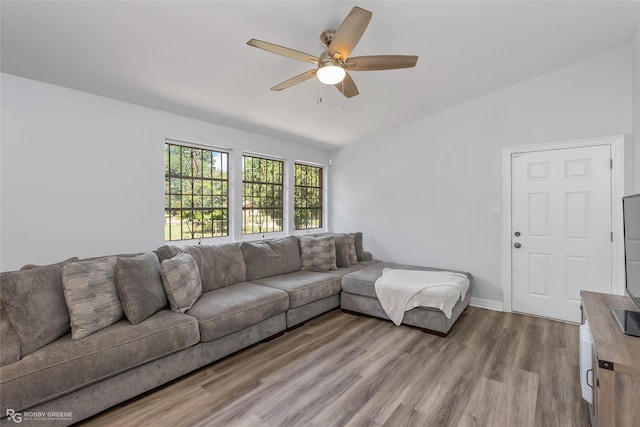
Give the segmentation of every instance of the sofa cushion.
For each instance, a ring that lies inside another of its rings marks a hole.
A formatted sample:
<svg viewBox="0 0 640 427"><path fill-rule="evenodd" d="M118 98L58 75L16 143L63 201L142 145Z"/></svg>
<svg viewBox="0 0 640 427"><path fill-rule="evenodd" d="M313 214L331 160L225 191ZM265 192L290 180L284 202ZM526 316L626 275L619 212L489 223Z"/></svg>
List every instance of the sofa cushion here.
<svg viewBox="0 0 640 427"><path fill-rule="evenodd" d="M367 261L359 262L348 267L340 268L336 270L332 270L326 273L329 274L337 275L342 277L353 272L363 269L377 263L382 262L378 260Z"/></svg>
<svg viewBox="0 0 640 427"><path fill-rule="evenodd" d="M234 285L204 293L187 314L196 318L200 329L201 342L211 341L246 328L286 311L289 305L287 293L279 290L250 283L239 283Z"/></svg>
<svg viewBox="0 0 640 427"><path fill-rule="evenodd" d="M20 344L20 356L27 355L49 343L68 333L70 319L63 291L62 268L60 264L51 266L39 267L16 272L2 272L0 277L2 301L6 314L19 338Z"/></svg>
<svg viewBox="0 0 640 427"><path fill-rule="evenodd" d="M350 266L350 240L348 236L344 234L339 234L334 236L335 242L336 264L338 268Z"/></svg>
<svg viewBox="0 0 640 427"><path fill-rule="evenodd" d="M266 277L298 271L302 266L300 254L299 241L295 236L290 236L285 238L270 240L250 242L242 242L241 249L244 257L246 268L246 281L252 281Z"/></svg>
<svg viewBox="0 0 640 427"><path fill-rule="evenodd" d="M148 362L196 344L199 340L199 333L196 320L192 317L167 310L162 310L138 325L132 325L124 319L79 341L72 341L70 335L66 335L43 348L23 358L18 362L2 368L0 379L0 399L5 407L20 411L79 389Z"/></svg>
<svg viewBox="0 0 640 427"><path fill-rule="evenodd" d="M246 281L246 269L242 251L239 243L227 243L229 244L211 245L198 245L183 247L182 251L192 256L195 260L199 270L202 283L202 290L205 292L228 286L237 283Z"/></svg>
<svg viewBox="0 0 640 427"><path fill-rule="evenodd" d="M115 277L116 287L127 319L133 324L138 324L167 305L167 301L160 274L160 265L157 257L153 252L130 258L117 258L115 268Z"/></svg>
<svg viewBox="0 0 640 427"><path fill-rule="evenodd" d="M336 255L335 236L329 236L316 237L308 236L302 236L300 239L300 249L302 264L301 270L306 271L325 271L337 269L336 260Z"/></svg>
<svg viewBox="0 0 640 427"><path fill-rule="evenodd" d="M190 309L197 300L202 295L202 286L199 272L195 261L191 255L184 253L180 253L174 257L163 261L160 266L162 282L171 308L174 311L182 313Z"/></svg>
<svg viewBox="0 0 640 427"><path fill-rule="evenodd" d="M63 287L71 322L72 339L83 338L120 320L124 314L118 295L115 283L115 267L116 257L110 256L66 264L63 269Z"/></svg>
<svg viewBox="0 0 640 427"><path fill-rule="evenodd" d="M257 280L254 283L279 289L286 291L289 295L289 307L291 308L303 305L340 293L341 288L340 281L340 276L329 273L325 273L304 271L300 271L283 275Z"/></svg>

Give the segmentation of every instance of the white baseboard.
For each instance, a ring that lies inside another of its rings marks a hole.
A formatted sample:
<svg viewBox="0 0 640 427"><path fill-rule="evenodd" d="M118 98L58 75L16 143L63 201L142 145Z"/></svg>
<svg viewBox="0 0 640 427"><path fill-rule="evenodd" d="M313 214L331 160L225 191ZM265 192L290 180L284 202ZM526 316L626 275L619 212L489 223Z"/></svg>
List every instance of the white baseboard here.
<svg viewBox="0 0 640 427"><path fill-rule="evenodd" d="M503 311L503 302L496 301L471 297L470 301L470 305L476 307L498 311Z"/></svg>

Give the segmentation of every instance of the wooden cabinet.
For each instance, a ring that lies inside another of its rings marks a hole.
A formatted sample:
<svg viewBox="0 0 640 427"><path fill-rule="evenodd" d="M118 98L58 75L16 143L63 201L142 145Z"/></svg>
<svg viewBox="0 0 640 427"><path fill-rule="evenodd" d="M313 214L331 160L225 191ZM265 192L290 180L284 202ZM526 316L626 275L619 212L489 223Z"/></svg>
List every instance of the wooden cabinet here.
<svg viewBox="0 0 640 427"><path fill-rule="evenodd" d="M581 292L583 315L583 320L587 318L591 331L593 343L593 373L594 397L591 412L593 427L640 427L640 338L625 335L611 313L610 308L637 309L631 300L626 297L583 291Z"/></svg>

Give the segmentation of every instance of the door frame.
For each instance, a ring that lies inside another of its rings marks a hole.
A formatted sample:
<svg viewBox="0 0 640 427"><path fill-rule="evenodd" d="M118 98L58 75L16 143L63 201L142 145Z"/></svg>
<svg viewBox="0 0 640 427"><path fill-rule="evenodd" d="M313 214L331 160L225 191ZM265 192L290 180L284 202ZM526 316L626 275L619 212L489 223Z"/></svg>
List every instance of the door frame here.
<svg viewBox="0 0 640 427"><path fill-rule="evenodd" d="M503 148L503 193L502 238L502 272L503 294L503 311L512 313L512 258L511 254L512 202L511 194L512 188L512 178L511 159L513 154L520 154L530 152L586 147L602 145L609 145L611 150L612 165L611 182L612 230L613 234L612 255L612 293L616 295L624 295L625 286L624 281L624 255L622 204L618 203L625 193L625 152L624 135L614 135L609 136L581 139L567 140L531 145L508 147Z"/></svg>

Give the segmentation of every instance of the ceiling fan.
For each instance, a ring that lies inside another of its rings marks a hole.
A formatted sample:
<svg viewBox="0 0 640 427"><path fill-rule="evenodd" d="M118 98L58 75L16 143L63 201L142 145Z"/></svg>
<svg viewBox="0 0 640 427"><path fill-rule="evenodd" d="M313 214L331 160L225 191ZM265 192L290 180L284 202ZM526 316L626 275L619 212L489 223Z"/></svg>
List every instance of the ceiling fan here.
<svg viewBox="0 0 640 427"><path fill-rule="evenodd" d="M352 51L363 35L372 17L372 12L354 6L340 26L337 31L332 29L324 31L320 36L320 40L327 50L318 57L305 53L260 40L254 39L249 40L247 44L270 52L305 62L316 64L317 68L308 71L283 82L271 88L271 90L279 91L303 82L315 76L323 83L335 86L345 97L350 98L359 94L357 87L348 71L368 71L398 69L415 67L419 56L407 55L381 55L349 57Z"/></svg>

